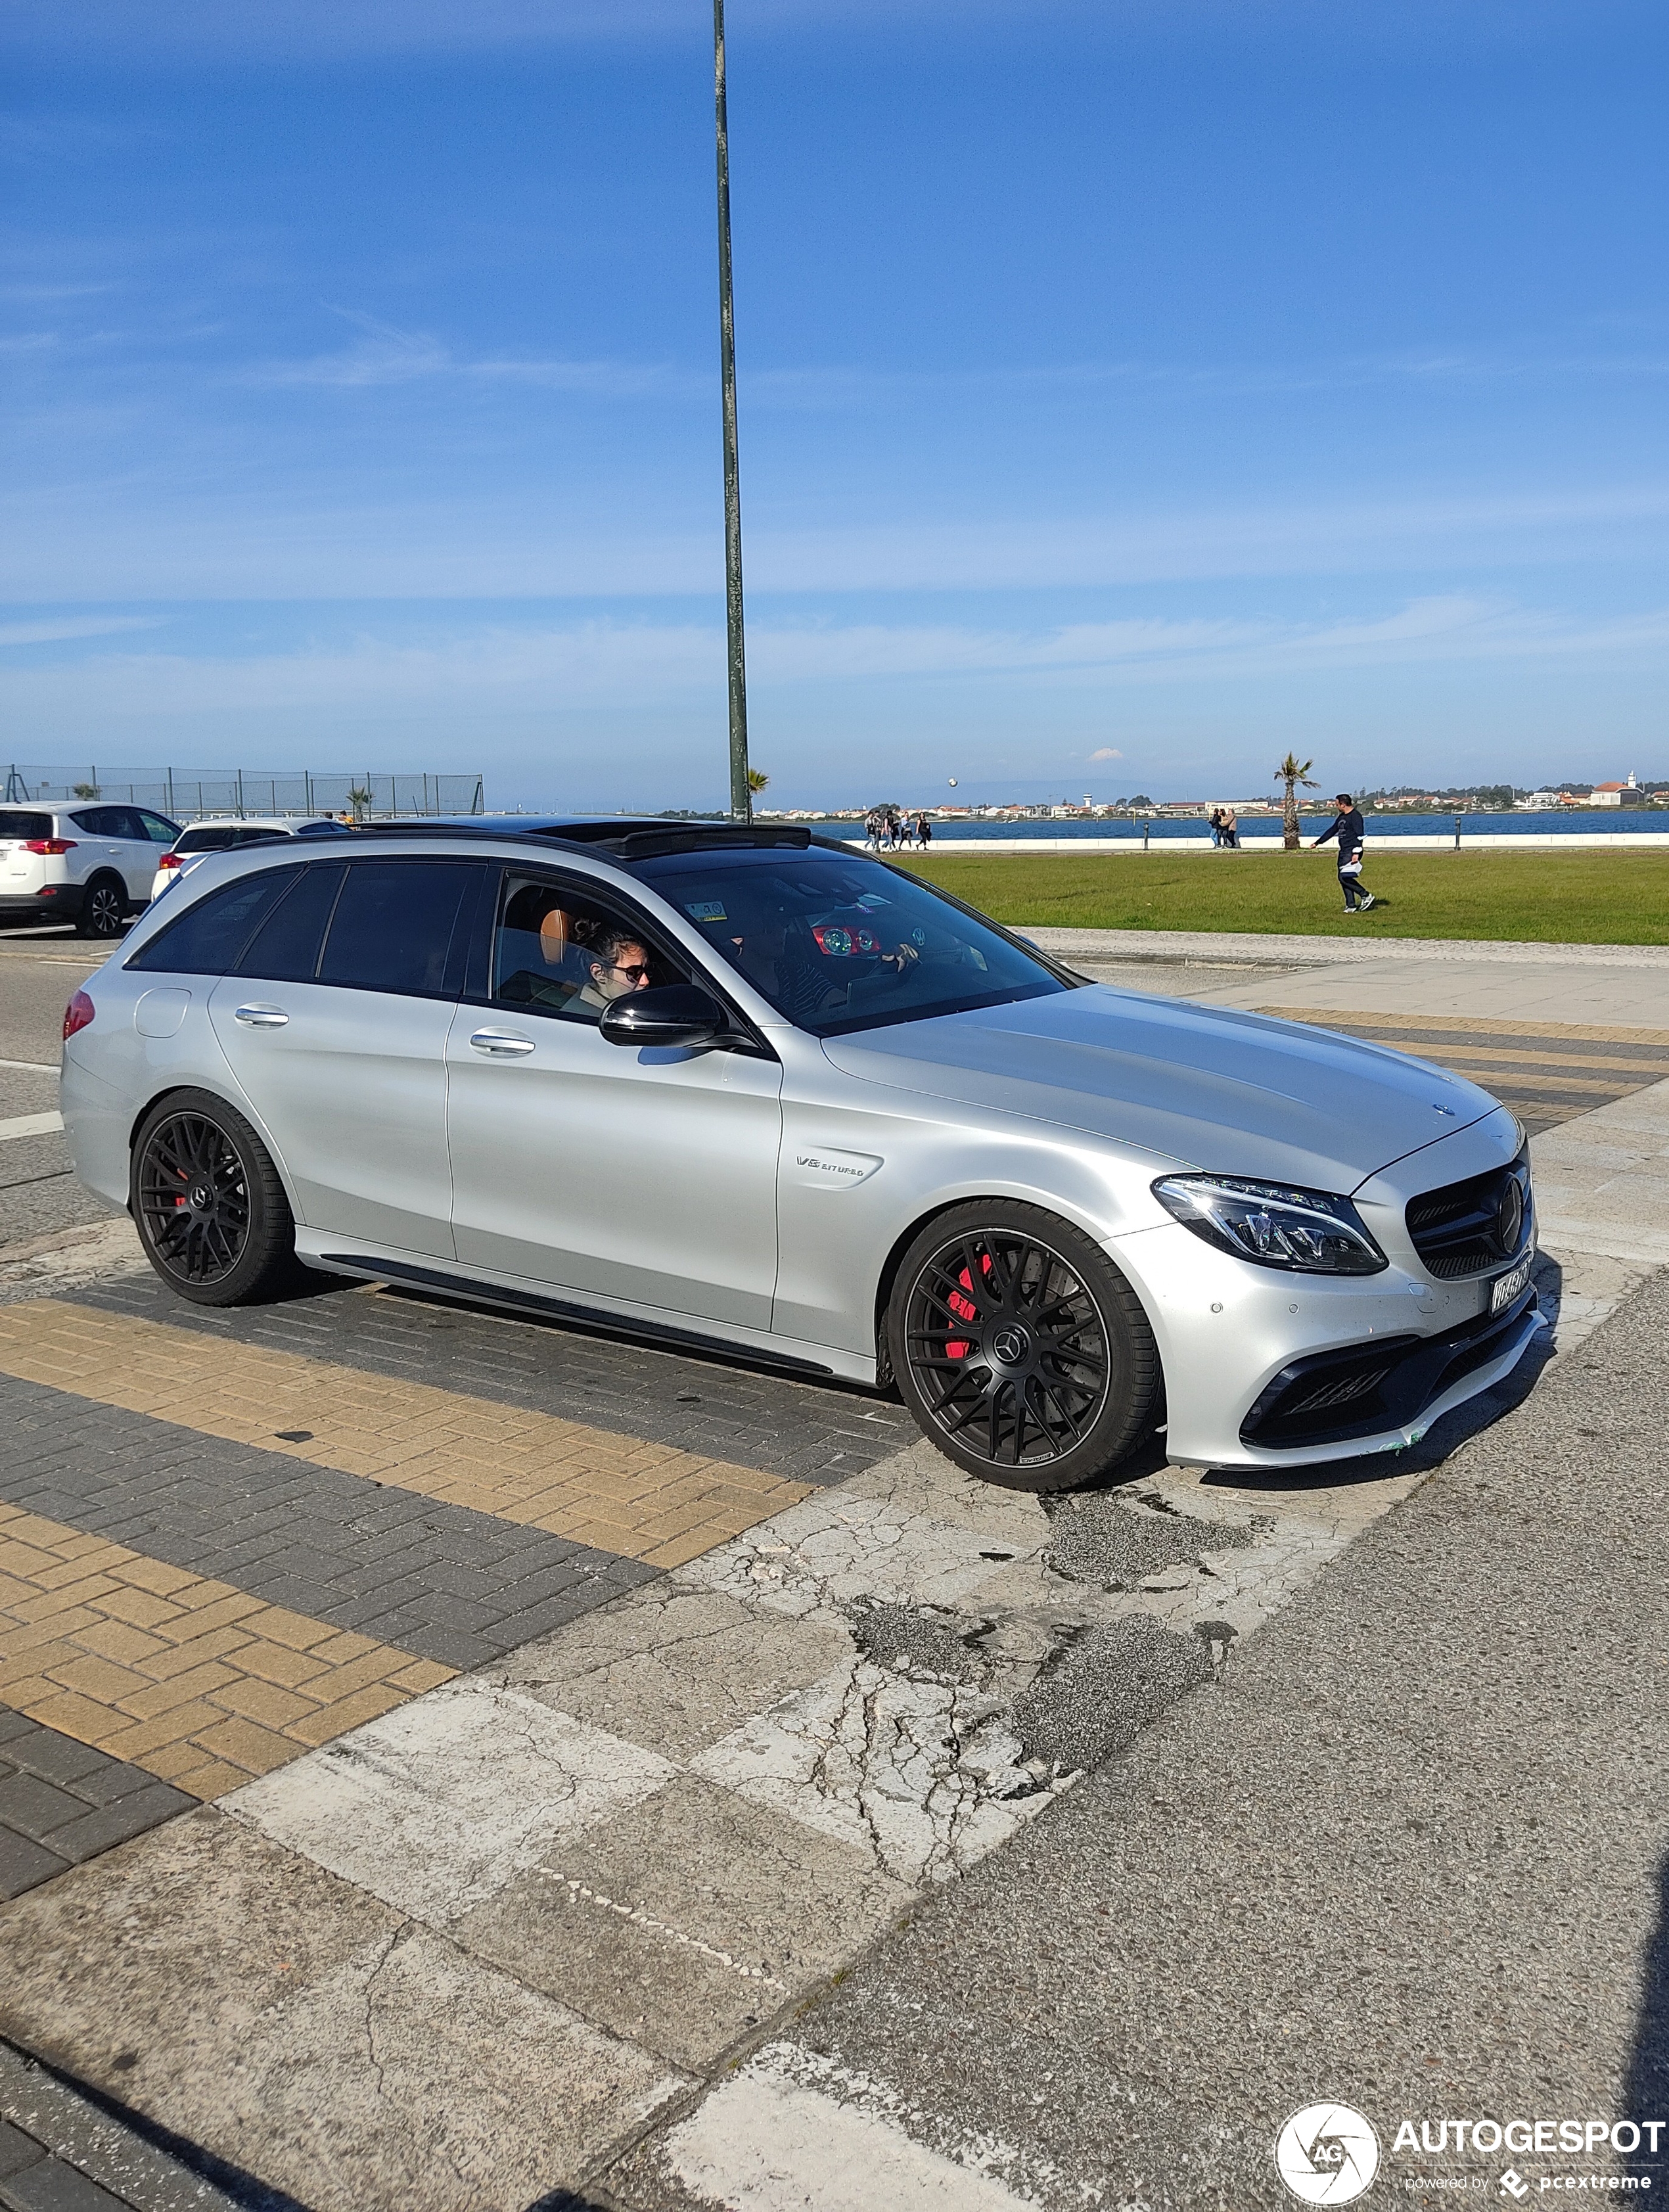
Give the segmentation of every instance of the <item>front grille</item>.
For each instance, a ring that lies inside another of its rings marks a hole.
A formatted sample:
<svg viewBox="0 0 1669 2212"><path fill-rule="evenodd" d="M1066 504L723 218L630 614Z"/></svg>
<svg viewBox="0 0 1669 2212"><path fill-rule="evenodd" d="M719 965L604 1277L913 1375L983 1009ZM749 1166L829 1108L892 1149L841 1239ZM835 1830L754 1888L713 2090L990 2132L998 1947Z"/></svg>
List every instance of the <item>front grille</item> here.
<svg viewBox="0 0 1669 2212"><path fill-rule="evenodd" d="M1487 1271L1518 1256L1530 1228L1531 1195L1527 1146L1510 1165L1418 1195L1407 1203L1405 1218L1410 1237L1428 1273L1435 1279L1448 1279ZM1514 1212L1508 1186L1516 1184L1520 1202L1515 1232L1508 1240L1502 1232Z"/></svg>

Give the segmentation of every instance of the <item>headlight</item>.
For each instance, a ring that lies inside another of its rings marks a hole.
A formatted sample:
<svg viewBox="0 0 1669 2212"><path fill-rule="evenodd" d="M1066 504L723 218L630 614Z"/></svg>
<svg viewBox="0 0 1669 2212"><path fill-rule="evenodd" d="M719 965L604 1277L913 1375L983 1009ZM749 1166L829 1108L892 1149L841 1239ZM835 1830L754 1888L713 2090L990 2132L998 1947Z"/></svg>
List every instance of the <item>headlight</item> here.
<svg viewBox="0 0 1669 2212"><path fill-rule="evenodd" d="M1284 1270L1333 1274L1370 1274L1389 1265L1349 1199L1323 1192L1211 1175L1177 1175L1159 1179L1151 1186L1155 1195L1174 1218L1205 1240L1241 1259Z"/></svg>

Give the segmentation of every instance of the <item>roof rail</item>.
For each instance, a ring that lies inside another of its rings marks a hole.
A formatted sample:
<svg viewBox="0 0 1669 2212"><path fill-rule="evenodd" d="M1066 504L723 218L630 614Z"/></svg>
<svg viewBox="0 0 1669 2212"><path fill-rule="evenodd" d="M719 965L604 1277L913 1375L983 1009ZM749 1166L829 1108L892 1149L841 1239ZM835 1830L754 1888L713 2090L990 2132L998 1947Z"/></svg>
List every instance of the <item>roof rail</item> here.
<svg viewBox="0 0 1669 2212"><path fill-rule="evenodd" d="M595 840L616 852L620 859L628 862L686 850L786 848L804 850L812 842L811 833L803 826L765 827L742 824L703 826L689 824L631 830L622 837Z"/></svg>
<svg viewBox="0 0 1669 2212"><path fill-rule="evenodd" d="M514 818L498 825L477 817L453 823L428 817L410 823L383 822L362 825L355 834L364 838L482 838L603 849L626 862L683 851L769 848L804 849L816 841L804 826L745 824L725 822L672 822L650 817L578 820Z"/></svg>

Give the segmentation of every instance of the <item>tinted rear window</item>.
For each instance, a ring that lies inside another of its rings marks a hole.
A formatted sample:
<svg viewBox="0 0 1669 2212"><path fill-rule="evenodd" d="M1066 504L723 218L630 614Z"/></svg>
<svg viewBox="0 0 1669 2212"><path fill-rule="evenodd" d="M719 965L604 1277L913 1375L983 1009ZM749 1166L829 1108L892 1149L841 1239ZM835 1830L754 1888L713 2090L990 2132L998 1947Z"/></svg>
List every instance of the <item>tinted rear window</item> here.
<svg viewBox="0 0 1669 2212"><path fill-rule="evenodd" d="M197 900L124 964L137 970L223 975L234 968L253 932L300 871L283 867L246 876Z"/></svg>
<svg viewBox="0 0 1669 2212"><path fill-rule="evenodd" d="M396 859L352 863L333 915L319 975L320 982L417 995L439 994L445 987L447 956L464 893L479 872L467 863Z"/></svg>
<svg viewBox="0 0 1669 2212"><path fill-rule="evenodd" d="M236 825L200 825L183 830L176 841L175 849L189 853L229 849L239 841L240 834Z"/></svg>
<svg viewBox="0 0 1669 2212"><path fill-rule="evenodd" d="M239 975L276 981L308 981L315 978L325 935L346 869L340 864L306 868L287 897L260 923L238 964Z"/></svg>
<svg viewBox="0 0 1669 2212"><path fill-rule="evenodd" d="M46 813L8 811L0 811L0 840L49 840L53 835L52 817Z"/></svg>

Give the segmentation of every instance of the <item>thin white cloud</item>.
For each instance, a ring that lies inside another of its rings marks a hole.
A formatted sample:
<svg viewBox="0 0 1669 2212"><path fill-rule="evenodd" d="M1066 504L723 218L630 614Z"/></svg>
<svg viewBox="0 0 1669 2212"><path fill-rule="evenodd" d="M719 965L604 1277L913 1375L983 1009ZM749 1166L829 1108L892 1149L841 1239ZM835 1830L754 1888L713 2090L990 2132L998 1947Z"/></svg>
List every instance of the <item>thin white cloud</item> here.
<svg viewBox="0 0 1669 2212"><path fill-rule="evenodd" d="M306 485L214 484L209 468L171 473L165 463L107 479L91 473L0 495L0 601L118 604L167 599L631 599L711 592L721 587L723 552L714 501L692 518L682 492L665 506L639 486L629 506L531 486L525 494L373 505ZM1090 588L1237 579L1339 576L1374 570L1453 574L1469 566L1502 570L1616 563L1621 548L1660 549L1669 517L1669 481L1556 489L1361 498L1329 506L1293 504L1050 518L748 527L747 583L756 603L774 595ZM93 413L54 430L61 446L72 432L88 445L133 428L124 417Z"/></svg>
<svg viewBox="0 0 1669 2212"><path fill-rule="evenodd" d="M446 714L465 717L683 708L721 692L723 624L718 622L593 621L551 628L494 623L416 644L365 635L347 643L235 655L112 650L0 673L0 699L9 719L58 729L181 720L349 714L373 718ZM1414 601L1381 615L1308 623L1273 620L1120 621L1029 631L949 625L758 626L750 637L750 671L762 694L828 696L832 687L1009 679L1011 684L1103 686L1302 676L1309 672L1475 660L1532 666L1559 659L1614 664L1669 651L1669 606L1601 622L1454 595ZM94 636L128 621L86 622L12 627L11 642ZM1108 747L1092 756L1098 761L1124 757Z"/></svg>
<svg viewBox="0 0 1669 2212"><path fill-rule="evenodd" d="M1120 750L1114 748L1101 748L1092 752L1089 756L1090 762L1095 763L1124 759L1124 754Z"/></svg>
<svg viewBox="0 0 1669 2212"><path fill-rule="evenodd" d="M265 362L248 371L248 380L266 385L312 386L349 389L397 386L437 378L528 386L598 397L630 397L658 391L696 388L696 379L658 366L628 362L524 358L470 358L460 356L431 333L406 330L355 310L333 309L361 334L355 343L339 351L300 360Z"/></svg>
<svg viewBox="0 0 1669 2212"><path fill-rule="evenodd" d="M158 627L159 617L88 616L59 619L0 623L0 647L35 645L108 636Z"/></svg>
<svg viewBox="0 0 1669 2212"><path fill-rule="evenodd" d="M1195 362L1138 359L999 364L974 368L929 367L891 369L835 364L740 369L738 381L746 405L774 412L828 413L943 404L946 398L1011 398L1029 402L1148 387L1210 398L1311 394L1389 385L1549 380L1659 380L1669 375L1669 355L1660 350L1589 351L1553 343L1527 343L1514 349L1445 349L1280 362Z"/></svg>

